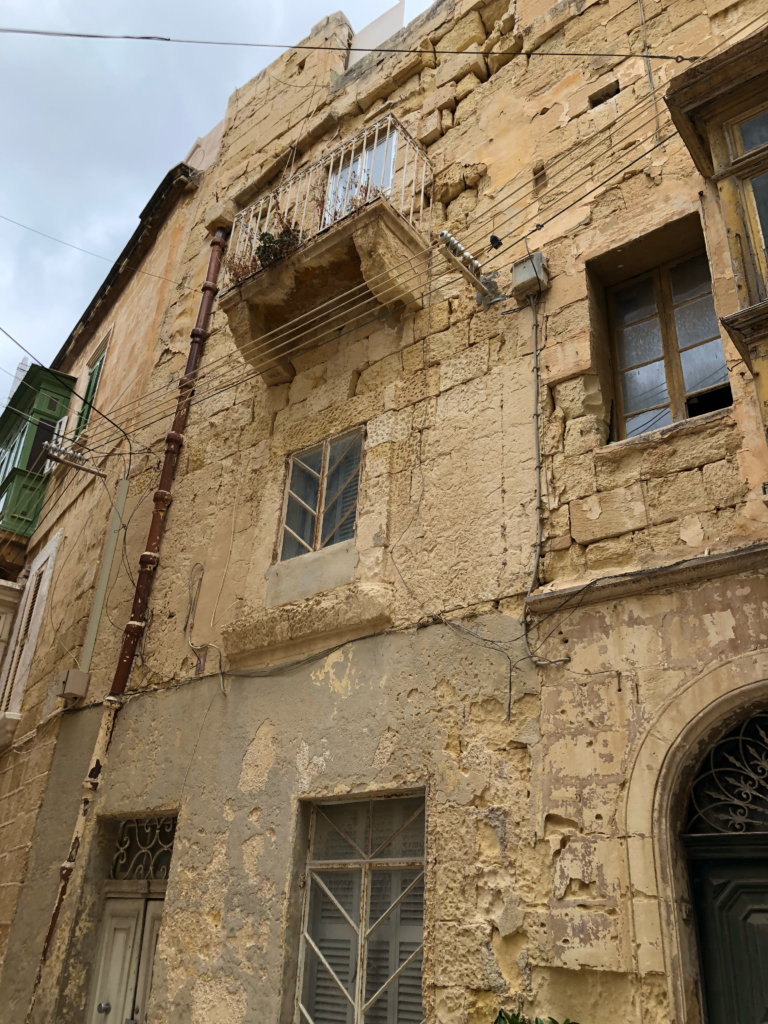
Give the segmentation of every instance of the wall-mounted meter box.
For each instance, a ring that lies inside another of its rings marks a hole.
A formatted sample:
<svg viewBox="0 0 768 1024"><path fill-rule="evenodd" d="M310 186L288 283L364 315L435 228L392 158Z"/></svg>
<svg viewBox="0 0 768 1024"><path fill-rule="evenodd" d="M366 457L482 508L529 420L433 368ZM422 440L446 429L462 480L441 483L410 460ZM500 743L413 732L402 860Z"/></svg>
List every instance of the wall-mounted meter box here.
<svg viewBox="0 0 768 1024"><path fill-rule="evenodd" d="M512 278L511 294L518 300L526 298L530 295L543 291L549 287L549 278L544 256L541 251L537 251L514 263L511 268Z"/></svg>

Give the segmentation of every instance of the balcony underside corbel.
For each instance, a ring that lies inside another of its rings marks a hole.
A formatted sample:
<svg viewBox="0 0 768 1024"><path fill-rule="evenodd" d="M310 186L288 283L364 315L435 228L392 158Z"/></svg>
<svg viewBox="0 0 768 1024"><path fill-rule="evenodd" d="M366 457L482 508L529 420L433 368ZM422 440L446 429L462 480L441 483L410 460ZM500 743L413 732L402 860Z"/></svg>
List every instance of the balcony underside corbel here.
<svg viewBox="0 0 768 1024"><path fill-rule="evenodd" d="M397 317L420 309L427 289L429 245L425 238L381 198L327 229L277 263L261 270L221 295L220 303L228 318L233 337L245 360L263 375L268 385L288 381L296 374L290 360L296 355L340 337L347 338L358 334L372 319L386 314Z"/></svg>

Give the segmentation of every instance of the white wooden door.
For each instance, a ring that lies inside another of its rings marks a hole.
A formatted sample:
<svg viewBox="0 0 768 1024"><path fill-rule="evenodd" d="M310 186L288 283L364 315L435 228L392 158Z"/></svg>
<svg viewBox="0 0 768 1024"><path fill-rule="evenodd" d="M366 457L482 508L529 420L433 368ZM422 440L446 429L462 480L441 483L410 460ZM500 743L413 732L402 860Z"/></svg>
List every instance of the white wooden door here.
<svg viewBox="0 0 768 1024"><path fill-rule="evenodd" d="M147 1009L152 982L155 955L163 913L164 901L160 899L147 900L146 908L134 1008L132 1019L138 1024L148 1024Z"/></svg>
<svg viewBox="0 0 768 1024"><path fill-rule="evenodd" d="M136 985L145 905L145 899L108 898L106 902L98 955L96 975L89 1009L88 1024L124 1024L125 1019L130 1019Z"/></svg>

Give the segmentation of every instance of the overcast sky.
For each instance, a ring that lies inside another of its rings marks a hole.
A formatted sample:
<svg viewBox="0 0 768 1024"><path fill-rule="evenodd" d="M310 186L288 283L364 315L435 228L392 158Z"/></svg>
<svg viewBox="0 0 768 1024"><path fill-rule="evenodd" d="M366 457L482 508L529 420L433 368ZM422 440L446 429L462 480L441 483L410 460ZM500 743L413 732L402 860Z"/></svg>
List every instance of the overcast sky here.
<svg viewBox="0 0 768 1024"><path fill-rule="evenodd" d="M0 138L0 214L105 257L116 258L137 225L140 212L168 170L184 158L198 136L204 136L224 115L228 96L279 55L280 51L185 46L159 43L72 40L0 35ZM119 0L3 0L2 26L72 31L296 43L322 18L337 8L330 0ZM0 220L0 324L47 365L58 351L109 270L109 264ZM345 0L342 8L357 32L392 6L395 0ZM0 334L0 369L14 373L22 353ZM427 8L432 0L406 0L406 22ZM11 377L0 371L0 400L5 401Z"/></svg>

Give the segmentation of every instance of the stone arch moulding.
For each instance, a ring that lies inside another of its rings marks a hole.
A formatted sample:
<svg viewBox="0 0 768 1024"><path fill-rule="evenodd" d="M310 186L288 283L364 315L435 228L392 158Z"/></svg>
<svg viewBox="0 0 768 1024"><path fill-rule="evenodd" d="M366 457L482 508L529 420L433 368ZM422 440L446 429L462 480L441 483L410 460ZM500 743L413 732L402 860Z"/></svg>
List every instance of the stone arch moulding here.
<svg viewBox="0 0 768 1024"><path fill-rule="evenodd" d="M706 744L741 714L748 714L751 707L768 704L768 648L751 651L712 665L682 686L656 713L644 733L629 768L629 780L622 812L628 864L631 934L635 969L641 974L664 973L668 982L670 1024L692 1024L691 999L698 985L695 973L690 971L692 925L682 890L677 830L671 820L672 804L681 799L681 775L706 751Z"/></svg>

